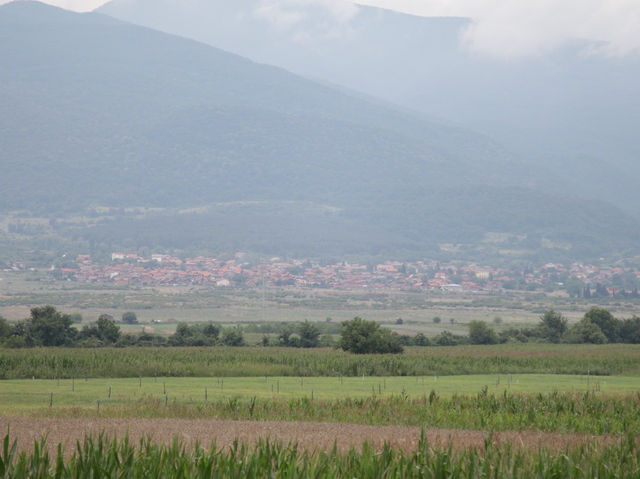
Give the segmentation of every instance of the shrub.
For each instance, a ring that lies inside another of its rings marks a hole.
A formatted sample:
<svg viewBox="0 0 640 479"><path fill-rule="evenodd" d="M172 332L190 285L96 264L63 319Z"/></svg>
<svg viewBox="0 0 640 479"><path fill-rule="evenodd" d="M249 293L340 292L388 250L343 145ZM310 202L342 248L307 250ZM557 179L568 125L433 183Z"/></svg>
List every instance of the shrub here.
<svg viewBox="0 0 640 479"><path fill-rule="evenodd" d="M498 341L495 331L491 328L483 321L478 321L477 320L469 322L469 336L471 344L478 344L482 345L491 344L496 344Z"/></svg>
<svg viewBox="0 0 640 479"><path fill-rule="evenodd" d="M233 328L224 328L222 335L222 343L227 346L241 346L245 344L242 329L238 327Z"/></svg>
<svg viewBox="0 0 640 479"><path fill-rule="evenodd" d="M123 313L122 318L123 323L128 324L138 324L138 321L137 316L135 312L127 312Z"/></svg>

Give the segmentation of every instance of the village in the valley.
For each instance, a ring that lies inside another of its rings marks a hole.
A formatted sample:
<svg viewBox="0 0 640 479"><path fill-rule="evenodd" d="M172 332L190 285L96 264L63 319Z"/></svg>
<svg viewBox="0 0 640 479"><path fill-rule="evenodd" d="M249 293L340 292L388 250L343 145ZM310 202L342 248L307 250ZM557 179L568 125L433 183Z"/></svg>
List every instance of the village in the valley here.
<svg viewBox="0 0 640 479"><path fill-rule="evenodd" d="M169 255L155 254L145 258L137 254L113 253L108 264L95 261L88 255L78 255L76 267L52 268L51 273L56 279L96 284L119 286L189 286L198 285L219 288L251 288L283 286L303 288L323 288L339 290L372 289L389 289L407 291L433 291L479 293L505 290L556 291L579 297L625 295L638 296L636 283L640 278L640 272L637 268L589 265L580 263L564 264L548 263L538 267L531 266L517 270L476 265L445 264L437 261L400 262L396 261L362 264L343 262L332 264L322 264L306 259L288 259L274 258L258 263L248 261L243 253L238 253L227 259L200 257L180 259ZM9 270L20 271L22 264L16 263Z"/></svg>

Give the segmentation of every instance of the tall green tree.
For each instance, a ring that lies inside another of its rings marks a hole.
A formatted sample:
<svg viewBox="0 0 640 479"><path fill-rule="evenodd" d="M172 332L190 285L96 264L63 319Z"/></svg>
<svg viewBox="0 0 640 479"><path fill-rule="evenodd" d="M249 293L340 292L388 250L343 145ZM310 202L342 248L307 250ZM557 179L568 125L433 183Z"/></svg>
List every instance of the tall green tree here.
<svg viewBox="0 0 640 479"><path fill-rule="evenodd" d="M71 345L77 335L77 331L72 327L73 321L70 315L58 312L53 306L47 306L31 308L31 316L28 322L28 338L27 342L37 346L58 346Z"/></svg>
<svg viewBox="0 0 640 479"><path fill-rule="evenodd" d="M474 320L469 323L469 337L471 344L496 344L498 340L497 336L494 330L491 328L483 321Z"/></svg>
<svg viewBox="0 0 640 479"><path fill-rule="evenodd" d="M299 343L301 348L314 348L319 346L320 331L317 326L311 323L306 319L299 327L299 334L300 338Z"/></svg>
<svg viewBox="0 0 640 479"><path fill-rule="evenodd" d="M568 321L563 315L552 310L549 310L540 318L541 322L538 326L537 332L540 337L550 342L558 343L566 332L568 327Z"/></svg>
<svg viewBox="0 0 640 479"><path fill-rule="evenodd" d="M640 317L634 315L633 317L628 319L624 319L621 323L620 331L619 332L621 342L636 344L640 344Z"/></svg>
<svg viewBox="0 0 640 479"><path fill-rule="evenodd" d="M212 338L215 340L217 340L219 336L220 331L220 327L216 325L211 322L210 322L204 326L202 332L206 337Z"/></svg>
<svg viewBox="0 0 640 479"><path fill-rule="evenodd" d="M7 337L11 334L12 328L8 321L3 317L0 314L0 339L3 339Z"/></svg>
<svg viewBox="0 0 640 479"><path fill-rule="evenodd" d="M594 307L585 314L583 321L597 325L605 336L608 342L614 343L619 341L620 322L607 310L603 308Z"/></svg>
<svg viewBox="0 0 640 479"><path fill-rule="evenodd" d="M107 315L103 315L105 314L99 316L97 323L98 334L100 338L104 343L108 343L112 344L117 342L120 338L120 329L118 325Z"/></svg>
<svg viewBox="0 0 640 479"><path fill-rule="evenodd" d="M358 354L383 353L402 353L403 349L398 335L387 329L381 328L379 324L373 321L368 321L356 316L353 320L343 322L342 325L341 337L337 346L343 350Z"/></svg>
<svg viewBox="0 0 640 479"><path fill-rule="evenodd" d="M607 338L603 333L598 325L588 321L583 320L573 325L573 326L565 337L565 340L570 343L579 343L602 344L607 343Z"/></svg>

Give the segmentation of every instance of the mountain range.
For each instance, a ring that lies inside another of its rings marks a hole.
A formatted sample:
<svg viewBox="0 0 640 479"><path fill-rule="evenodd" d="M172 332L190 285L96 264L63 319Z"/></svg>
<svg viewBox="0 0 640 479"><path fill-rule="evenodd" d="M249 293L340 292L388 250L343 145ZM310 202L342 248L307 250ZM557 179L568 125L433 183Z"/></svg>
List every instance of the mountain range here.
<svg viewBox="0 0 640 479"><path fill-rule="evenodd" d="M393 257L441 256L465 258L580 258L636 254L634 238L640 231L639 220L609 202L565 189L565 178L542 165L533 164L487 136L353 90L311 80L204 44L117 20L99 13L76 14L34 2L15 2L0 7L0 134L0 213L6 218L0 244L7 257L20 245L59 252L91 250L105 253L117 248L208 252L237 251L300 256L383 255ZM24 227L37 219L47 219L32 231Z"/></svg>
<svg viewBox="0 0 640 479"><path fill-rule="evenodd" d="M465 40L465 34L474 22L467 18L426 18L347 2L302 2L255 0L182 0L113 0L98 10L123 20L201 41L259 62L279 66L297 74L349 88L490 136L524 160L562 178L565 190L578 195L604 199L637 216L640 209L640 193L635 186L635 179L640 177L640 145L636 138L640 115L640 53L616 57L598 54L598 39L577 39L558 48L535 55L501 58L472 51Z"/></svg>

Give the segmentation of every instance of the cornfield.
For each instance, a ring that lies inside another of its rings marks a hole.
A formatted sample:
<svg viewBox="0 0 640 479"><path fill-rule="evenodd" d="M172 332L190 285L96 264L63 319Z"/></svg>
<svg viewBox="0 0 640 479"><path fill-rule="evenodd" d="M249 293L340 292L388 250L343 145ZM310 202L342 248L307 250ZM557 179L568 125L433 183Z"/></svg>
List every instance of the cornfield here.
<svg viewBox="0 0 640 479"><path fill-rule="evenodd" d="M241 398L233 397L202 402L188 402L148 396L122 404L105 404L89 408L67 407L43 407L31 416L59 418L79 417L92 418L167 418L323 422L373 425L377 426L396 425L432 428L509 431L530 431L621 436L631 433L640 436L640 395L614 396L603 396L591 393L587 394L555 393L534 395L494 394L462 395L444 399L434 392L422 397L412 398L399 395L383 398L375 396L332 400L313 400L308 397L288 399Z"/></svg>
<svg viewBox="0 0 640 479"><path fill-rule="evenodd" d="M472 478L476 477L525 478L603 478L636 477L640 475L640 451L635 440L630 438L615 446L597 446L585 445L557 452L541 449L535 451L518 449L509 445L498 447L494 446L490 436L485 442L485 447L456 452L453 448L433 449L423 435L417 450L410 453L395 450L387 445L378 450L366 444L360 450L352 449L346 453L339 452L337 447L330 451L306 451L293 444L283 444L262 439L255 447L235 442L230 448L222 449L215 446L187 448L176 439L171 445L157 445L147 438L136 445L127 439L109 439L103 436L84 438L69 457L60 445L55 456L50 455L45 438L35 442L33 450L20 452L7 434L4 439L0 464L0 476L7 478L68 478L89 477L170 478L276 477L297 478L351 477L366 478Z"/></svg>
<svg viewBox="0 0 640 479"><path fill-rule="evenodd" d="M584 374L588 371L594 375L640 374L640 349L627 345L588 346L560 345L527 345L516 348L500 346L486 347L422 348L413 349L402 355L355 355L333 350L299 350L288 348L128 348L81 349L49 348L21 350L0 349L0 379L36 378L41 379L84 377L237 377L262 376L266 373L272 376L399 376L544 373L549 374Z"/></svg>

